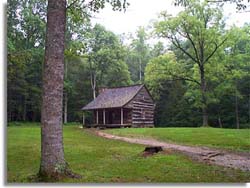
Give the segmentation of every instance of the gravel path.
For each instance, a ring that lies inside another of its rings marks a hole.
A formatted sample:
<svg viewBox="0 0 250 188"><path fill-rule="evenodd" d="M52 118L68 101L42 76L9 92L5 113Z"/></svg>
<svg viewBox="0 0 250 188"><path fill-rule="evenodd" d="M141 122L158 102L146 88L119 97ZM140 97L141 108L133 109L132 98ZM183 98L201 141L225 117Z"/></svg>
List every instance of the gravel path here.
<svg viewBox="0 0 250 188"><path fill-rule="evenodd" d="M250 153L232 152L227 151L219 149L214 149L206 147L191 146L187 146L158 141L153 139L139 138L131 138L118 136L110 134L95 130L94 133L99 136L109 139L119 140L131 143L140 144L148 146L160 146L164 149L169 149L186 154L187 155L196 160L197 160L208 163L213 164L219 165L236 169L240 169L244 171L250 171Z"/></svg>

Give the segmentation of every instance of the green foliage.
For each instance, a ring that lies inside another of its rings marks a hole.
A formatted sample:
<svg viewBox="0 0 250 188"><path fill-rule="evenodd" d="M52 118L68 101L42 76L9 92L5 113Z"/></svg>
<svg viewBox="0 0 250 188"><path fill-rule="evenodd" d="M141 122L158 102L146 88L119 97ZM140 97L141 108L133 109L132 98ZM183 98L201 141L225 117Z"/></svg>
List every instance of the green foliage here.
<svg viewBox="0 0 250 188"><path fill-rule="evenodd" d="M183 69L181 64L177 63L175 55L173 53L169 53L157 57L152 59L148 64L145 71L145 81L147 84L153 96L157 99L159 94L159 90L163 88L162 84L163 84L168 81L170 81L168 82L175 81L175 79L173 76L172 78L172 74L177 75L179 75L183 73Z"/></svg>
<svg viewBox="0 0 250 188"><path fill-rule="evenodd" d="M245 113L241 109L242 102L245 101L243 108L249 112L249 103L247 99L249 95L245 93L246 88L243 95L238 89L238 82L242 79L246 80L248 73L246 72L249 68L249 57L245 50L249 48L247 44L249 33L249 28L233 28L229 31L224 31L224 23L221 10L217 7L211 7L207 2L189 1L184 10L174 18L163 11L159 21L155 22L155 31L158 37L168 39L171 43L170 49L175 54L176 60L175 65L159 57L152 65L150 65L146 68L148 76L147 83L151 91L159 96L166 96L157 100L158 106L162 114L158 114L158 118L167 120L166 115L173 115L166 109L170 109L177 114L176 109L187 115L186 124L190 124L190 115L193 117L198 115L197 110L206 108L211 117L209 119L210 125L231 127L235 122L236 116L233 109L240 108L240 116L243 115L240 121L244 124L250 121L250 117ZM173 104L164 101L171 99L166 97L179 90L175 87L171 87L176 80L182 80L181 85L183 93L177 100L181 102L184 108L178 107L178 102ZM234 97L239 98L239 102L233 106L231 102L236 103ZM194 118L191 122L196 125L198 119ZM173 124L169 120L164 123L168 126ZM195 113L189 113L189 111L194 109ZM153 68L159 71L154 74ZM163 103L170 106L164 108ZM245 85L247 89L250 86ZM188 104L189 108L185 108ZM244 107L248 106L248 110Z"/></svg>
<svg viewBox="0 0 250 188"><path fill-rule="evenodd" d="M127 85L131 83L129 74L128 69L124 61L124 56L125 54L124 49L119 39L115 34L110 31L107 31L103 26L96 24L91 32L91 35L89 47L89 72L96 76L97 83L97 87L101 87L120 86Z"/></svg>
<svg viewBox="0 0 250 188"><path fill-rule="evenodd" d="M89 78L89 74L88 63L86 59L87 58L82 58L78 56L72 56L70 57L66 57L66 63L65 61L67 68L67 77L65 77L64 93L65 92L67 92L68 98L68 103L67 101L68 107L68 121L72 121L81 122L82 120L82 115L81 108L91 100L91 88Z"/></svg>
<svg viewBox="0 0 250 188"><path fill-rule="evenodd" d="M152 39L148 30L140 26L137 31L127 38L127 43L110 31L100 25L92 26L90 19L92 11L97 11L109 3L117 9L128 7L127 1L108 0L86 1L80 1L68 0L67 5L67 22L66 37L64 88L64 105L67 96L68 121L80 122L82 118L81 108L93 99L93 89L91 83L91 78L95 74L96 82L95 92L101 87L111 87L122 86L137 83L145 83L156 101L155 126L201 126L201 109L204 105L201 89L200 67L197 62L204 64L206 87L205 97L207 110L209 115L209 124L215 127L225 127L236 128L236 107L238 107L238 112L240 127L250 127L250 79L249 75L250 69L250 42L249 23L240 28L235 26L225 31L224 26L223 13L220 8L204 1L188 1L183 12L173 17L164 12L156 21L155 28L156 40L161 37L168 38L172 43L168 45L159 41L151 46ZM7 73L8 121L40 121L42 76L47 2L35 0L30 1L24 0L19 1L13 0L8 2L7 12L8 20L7 46L8 50ZM91 123L92 113L86 113L87 123ZM213 55L216 45L220 45Z"/></svg>
<svg viewBox="0 0 250 188"><path fill-rule="evenodd" d="M190 1L186 8L175 17L171 17L164 11L161 16L163 20L155 23L155 31L158 36L169 40L174 47L185 55L184 57L189 59L189 61L182 60L182 66L186 76L179 75L174 73L173 77L182 79L187 81L191 81L190 94L196 97L194 105L202 110L203 126L208 126L208 115L207 111L210 100L208 89L209 87L206 76L207 70L206 66L219 49L225 42L227 38L224 36L223 31L224 25L222 19L222 12L217 8L211 8L206 2L196 1Z"/></svg>
<svg viewBox="0 0 250 188"><path fill-rule="evenodd" d="M8 67L7 71L8 75L7 81L8 87L7 91L8 97L8 120L36 120L40 118L41 80L43 56L43 51L45 31L45 15L46 5L45 1L38 1L36 0L28 2L24 0L22 1L9 1L7 10L8 22L8 35L7 33L8 40L7 44L8 50Z"/></svg>
<svg viewBox="0 0 250 188"><path fill-rule="evenodd" d="M157 154L151 157L145 158L141 156L144 146L117 141L104 139L91 134L85 130L78 128L77 123L76 126L70 126L64 127L64 146L65 156L71 168L74 172L82 175L82 179L66 179L62 182L81 183L137 183L182 182L247 182L250 176L249 172L243 172L231 169L224 169L218 166L207 165L193 161L185 156L176 153L164 154ZM30 182L30 176L36 174L39 169L40 157L40 128L36 126L27 126L24 125L20 127L8 126L7 155L7 181L13 183ZM136 129L139 131L144 129Z"/></svg>
<svg viewBox="0 0 250 188"><path fill-rule="evenodd" d="M164 54L165 52L166 54L166 49L163 43L161 42L157 42L153 47L150 52L150 54L152 58L157 57Z"/></svg>
<svg viewBox="0 0 250 188"><path fill-rule="evenodd" d="M213 0L215 1L206 1L212 4L214 3L215 4L219 5L221 7L225 4L229 4L227 3L233 4L231 3L235 4L237 13L239 11L248 11L249 5L249 1L245 0L223 0L219 1ZM185 7L189 5L192 1L190 0L174 0L175 7L176 6L183 6Z"/></svg>
<svg viewBox="0 0 250 188"><path fill-rule="evenodd" d="M82 114L80 109L91 100L90 71L87 59L84 57L90 55L87 48L90 44L89 40L94 39L99 40L96 44L97 49L95 56L99 62L97 69L103 75L99 78L100 86L113 86L126 85L130 83L130 79L128 69L124 61L123 48L118 38L111 32L107 31L101 26L96 26L93 30L89 19L91 11L97 11L102 8L106 3L110 3L114 9L118 10L125 9L129 4L125 1L119 1L115 0L109 1L92 1L88 3L81 1L72 1L68 0L67 17L65 60L64 93L68 95L68 112L70 121L81 121ZM31 1L24 0L20 1L9 1L7 13L8 17L8 42L7 44L8 50L8 121L39 121L41 112L41 98L42 76L42 71L44 51L44 46L46 19L46 12L47 2L34 0ZM98 28L104 35L99 38L93 37L92 32L98 32ZM111 77L114 73L117 77Z"/></svg>
<svg viewBox="0 0 250 188"><path fill-rule="evenodd" d="M151 56L150 52L150 48L148 44L147 43L148 35L144 27L139 27L137 31L136 32L136 36L134 37L132 36L129 38L131 41L127 48L126 62L128 65L132 81L135 83L143 83L144 81L144 74L145 68Z"/></svg>
<svg viewBox="0 0 250 188"><path fill-rule="evenodd" d="M167 53L160 56L152 59L148 64L146 68L145 75L145 82L152 94L155 100L156 104L156 110L155 114L156 122L155 122L157 126L198 126L200 123L200 118L197 118L200 114L198 110L190 107L195 100L190 98L195 96L191 95L191 97L186 97L188 91L185 86L185 82L181 79L185 78L187 79L188 77L185 72L185 68L182 63L178 62L174 53ZM196 115L196 118L192 118Z"/></svg>

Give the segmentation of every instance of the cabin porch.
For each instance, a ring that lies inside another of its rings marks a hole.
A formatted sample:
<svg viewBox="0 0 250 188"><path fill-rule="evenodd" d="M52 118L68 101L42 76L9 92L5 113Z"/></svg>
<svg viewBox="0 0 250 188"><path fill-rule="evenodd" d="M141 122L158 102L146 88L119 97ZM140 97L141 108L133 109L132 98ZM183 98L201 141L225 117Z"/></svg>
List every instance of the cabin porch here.
<svg viewBox="0 0 250 188"><path fill-rule="evenodd" d="M108 108L106 109L98 109L92 110L94 115L94 121L92 125L89 126L91 127L97 127L112 128L127 127L131 127L132 125L132 109L126 108ZM83 120L83 125L85 121ZM84 115L83 118L84 119Z"/></svg>

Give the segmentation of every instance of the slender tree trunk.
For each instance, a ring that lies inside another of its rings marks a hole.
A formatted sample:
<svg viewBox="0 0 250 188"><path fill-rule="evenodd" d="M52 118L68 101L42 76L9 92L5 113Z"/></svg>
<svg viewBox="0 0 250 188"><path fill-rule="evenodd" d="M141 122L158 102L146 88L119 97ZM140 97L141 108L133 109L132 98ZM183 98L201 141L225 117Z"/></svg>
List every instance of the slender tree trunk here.
<svg viewBox="0 0 250 188"><path fill-rule="evenodd" d="M220 128L224 128L223 127L221 119L221 107L219 103L217 107L218 111L217 114L218 112L218 123Z"/></svg>
<svg viewBox="0 0 250 188"><path fill-rule="evenodd" d="M219 114L218 119L218 121L220 128L224 128L222 126L221 118Z"/></svg>
<svg viewBox="0 0 250 188"><path fill-rule="evenodd" d="M96 97L96 75L95 71L92 66L91 57L92 56L89 56L89 60L88 58L91 73L90 77L91 87L93 95L93 99L97 98Z"/></svg>
<svg viewBox="0 0 250 188"><path fill-rule="evenodd" d="M236 122L236 126L238 130L240 126L239 119L238 106L238 99L237 94L237 90L235 90L235 110Z"/></svg>
<svg viewBox="0 0 250 188"><path fill-rule="evenodd" d="M91 84L93 96L93 99L97 98L96 97L96 76L93 72L91 75Z"/></svg>
<svg viewBox="0 0 250 188"><path fill-rule="evenodd" d="M93 99L97 98L96 97L96 87L95 86L91 89L93 89ZM95 84L94 83L94 85L95 85Z"/></svg>
<svg viewBox="0 0 250 188"><path fill-rule="evenodd" d="M206 92L206 85L205 74L203 65L201 65L200 68L200 74L201 84L200 89L201 89L202 105L202 116L203 122L202 126L208 126L208 118L207 107Z"/></svg>
<svg viewBox="0 0 250 188"><path fill-rule="evenodd" d="M43 77L42 111L41 116L41 151L40 176L53 179L63 176L69 172L68 169L67 164L64 158L63 139L62 114L63 102L63 88L64 66L64 50L65 36L66 14L66 0L48 0L47 19L45 54Z"/></svg>

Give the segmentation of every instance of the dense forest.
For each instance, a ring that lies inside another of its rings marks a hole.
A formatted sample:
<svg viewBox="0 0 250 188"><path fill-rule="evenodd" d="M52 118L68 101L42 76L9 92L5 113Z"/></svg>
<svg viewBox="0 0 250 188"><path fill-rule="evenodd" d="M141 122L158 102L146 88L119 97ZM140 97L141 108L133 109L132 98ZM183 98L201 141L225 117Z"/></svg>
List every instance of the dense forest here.
<svg viewBox="0 0 250 188"><path fill-rule="evenodd" d="M155 126L206 126L236 128L245 128L250 126L250 24L246 24L242 27L233 26L228 28L221 7L201 1L190 1L181 12L174 17L165 12L160 13L159 17L148 27L139 27L136 33L119 36L108 30L100 24L93 25L91 21L91 13L77 8L67 10L66 42L65 46L64 105L64 122L81 122L82 114L80 109L98 95L98 89L102 87L113 87L144 83L151 92L156 104L155 119ZM43 0L13 0L8 2L7 14L8 18L7 47L8 51L7 64L7 111L8 121L40 121L41 116L42 90L42 75L44 59L47 2ZM91 123L91 114L87 114L87 122Z"/></svg>

